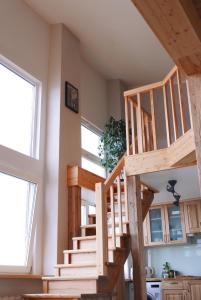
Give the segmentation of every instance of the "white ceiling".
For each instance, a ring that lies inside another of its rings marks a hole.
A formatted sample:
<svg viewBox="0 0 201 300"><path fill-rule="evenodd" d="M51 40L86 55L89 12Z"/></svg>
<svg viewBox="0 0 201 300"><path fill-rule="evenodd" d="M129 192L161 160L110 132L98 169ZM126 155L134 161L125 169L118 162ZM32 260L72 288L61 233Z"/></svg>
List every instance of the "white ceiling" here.
<svg viewBox="0 0 201 300"><path fill-rule="evenodd" d="M154 187L160 191L160 193L156 194L155 193L154 202L166 202L170 201L173 202L173 197L170 193L166 191L166 187L168 183L168 180L175 179L177 180L177 185L176 183L175 189L181 196L182 201L183 200L188 199L199 198L200 196L199 181L198 182L197 166L193 166L191 167L181 168L177 169L158 172L147 174L141 176L141 179L148 184Z"/></svg>
<svg viewBox="0 0 201 300"><path fill-rule="evenodd" d="M84 57L88 62L108 79L120 79L132 87L157 81L163 78L166 73L171 69L173 63L166 52L160 44L155 36L149 28L130 0L35 0L24 0L30 6L49 23L63 23L80 39L82 52Z"/></svg>

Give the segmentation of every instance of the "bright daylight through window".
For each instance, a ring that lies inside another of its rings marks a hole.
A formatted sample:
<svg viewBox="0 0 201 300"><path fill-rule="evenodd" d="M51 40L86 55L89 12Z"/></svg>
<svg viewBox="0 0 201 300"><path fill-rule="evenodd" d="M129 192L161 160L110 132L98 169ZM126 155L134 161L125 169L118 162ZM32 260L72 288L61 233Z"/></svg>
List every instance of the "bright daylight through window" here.
<svg viewBox="0 0 201 300"><path fill-rule="evenodd" d="M87 170L92 172L102 177L105 177L105 169L101 166L101 162L100 158L98 154L98 147L100 139L100 135L87 128L83 125L81 127L81 135L82 155L82 167Z"/></svg>
<svg viewBox="0 0 201 300"><path fill-rule="evenodd" d="M0 57L0 240L1 244L0 251L0 271L11 272L29 272L31 267L32 255L32 248L34 236L34 222L36 202L41 179L39 174L41 174L38 170L40 163L37 153L37 149L39 145L37 136L38 130L38 109L39 103L38 98L39 82L26 73Z"/></svg>
<svg viewBox="0 0 201 300"><path fill-rule="evenodd" d="M34 156L34 137L33 132L34 132L36 97L36 87L29 82L8 69L4 65L0 64L0 144L7 147L22 153L30 156Z"/></svg>

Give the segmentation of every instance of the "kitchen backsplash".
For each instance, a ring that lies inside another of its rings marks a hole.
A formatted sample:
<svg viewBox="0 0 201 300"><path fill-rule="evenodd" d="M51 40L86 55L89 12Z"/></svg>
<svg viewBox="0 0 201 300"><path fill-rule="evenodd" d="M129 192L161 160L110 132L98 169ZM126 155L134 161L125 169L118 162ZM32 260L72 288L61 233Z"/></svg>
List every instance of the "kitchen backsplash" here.
<svg viewBox="0 0 201 300"><path fill-rule="evenodd" d="M145 250L145 255L146 265L149 265L155 268L155 277L161 277L162 267L166 261L170 263L172 269L178 271L182 275L190 275L201 276L201 235L196 235L188 238L188 244L175 246L170 246L149 248Z"/></svg>

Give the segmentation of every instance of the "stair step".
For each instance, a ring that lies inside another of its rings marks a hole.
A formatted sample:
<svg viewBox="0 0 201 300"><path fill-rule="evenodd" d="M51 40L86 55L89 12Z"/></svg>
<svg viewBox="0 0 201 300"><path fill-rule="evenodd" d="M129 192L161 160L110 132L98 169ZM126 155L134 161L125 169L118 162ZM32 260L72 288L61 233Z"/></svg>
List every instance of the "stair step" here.
<svg viewBox="0 0 201 300"><path fill-rule="evenodd" d="M85 225L81 226L81 234L84 238L84 236L95 235L96 233L96 224L91 224L89 225ZM122 222L123 228L123 233L128 232L128 226L129 222L124 221ZM119 232L119 224L117 221L115 224L116 230L116 234L120 233ZM111 234L112 224L109 223L108 225L109 229L109 234ZM91 234L91 230L93 230L93 234ZM88 231L89 229L90 231L90 232Z"/></svg>
<svg viewBox="0 0 201 300"><path fill-rule="evenodd" d="M28 300L29 299L43 299L47 300L52 299L50 300L55 299L53 300L61 299L66 300L64 299L71 300L79 300L80 298L81 297L77 295L73 296L74 297L64 294L56 294L58 295L52 294L26 294L22 296L24 297L23 298Z"/></svg>
<svg viewBox="0 0 201 300"><path fill-rule="evenodd" d="M96 264L89 264L83 263L85 264L63 264L57 265L55 266L56 272L55 276L73 277L71 276L77 277L79 278L84 276L86 277L97 276L97 269Z"/></svg>
<svg viewBox="0 0 201 300"><path fill-rule="evenodd" d="M96 250L94 249L79 249L77 250L65 250L63 251L64 255L64 264L80 264L83 262L91 264L94 263L95 265L96 261Z"/></svg>
<svg viewBox="0 0 201 300"><path fill-rule="evenodd" d="M97 282L98 276L85 277L85 276L81 277L81 275L79 278L74 276L70 277L58 277L54 276L56 277L43 277L44 286L48 287L47 293L58 295L62 294L66 294L70 296L76 297L80 297L81 294L93 294L97 293Z"/></svg>
<svg viewBox="0 0 201 300"><path fill-rule="evenodd" d="M87 236L83 237L74 237L73 240L73 248L74 250L79 249L96 249L96 236ZM122 245L121 241L121 237L123 237L123 235L117 234L116 237L116 245L117 247L121 247ZM108 238L108 246L111 247L112 245L112 238L110 235Z"/></svg>

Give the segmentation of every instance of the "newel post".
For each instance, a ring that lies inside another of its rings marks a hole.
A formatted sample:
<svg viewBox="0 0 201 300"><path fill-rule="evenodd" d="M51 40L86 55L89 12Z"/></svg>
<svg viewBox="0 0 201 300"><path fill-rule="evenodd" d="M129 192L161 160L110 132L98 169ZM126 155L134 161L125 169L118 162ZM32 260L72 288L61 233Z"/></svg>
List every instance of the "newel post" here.
<svg viewBox="0 0 201 300"><path fill-rule="evenodd" d="M127 178L128 188L128 198L129 220L129 224L131 243L131 252L133 260L133 271L134 295L134 299L147 300L146 291L145 271L144 256L144 251L143 230L142 207L140 181L139 176L130 176Z"/></svg>
<svg viewBox="0 0 201 300"><path fill-rule="evenodd" d="M107 267L106 263L108 262L108 238L107 217L107 205L104 188L104 184L102 183L98 183L97 182L95 191L96 205L96 256L98 275L107 275Z"/></svg>

